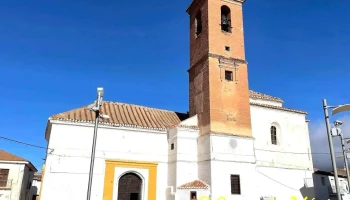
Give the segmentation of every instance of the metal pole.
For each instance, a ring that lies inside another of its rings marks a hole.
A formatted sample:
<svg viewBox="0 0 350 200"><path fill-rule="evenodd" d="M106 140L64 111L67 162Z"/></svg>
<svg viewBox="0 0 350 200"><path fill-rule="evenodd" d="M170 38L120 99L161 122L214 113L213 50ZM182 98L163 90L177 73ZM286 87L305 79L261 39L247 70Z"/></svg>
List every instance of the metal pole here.
<svg viewBox="0 0 350 200"><path fill-rule="evenodd" d="M343 152L344 160L346 171L347 177L348 187L350 187L350 180L349 171L348 162L346 150L344 141L344 137L342 133L340 133L342 148Z"/></svg>
<svg viewBox="0 0 350 200"><path fill-rule="evenodd" d="M338 177L337 169L336 165L335 156L334 152L333 143L330 126L328 111L328 107L326 101L326 99L323 99L323 104L324 114L327 131L328 138L330 151L332 164L333 168L335 181L336 191L338 199L338 200L342 200L340 192Z"/></svg>
<svg viewBox="0 0 350 200"><path fill-rule="evenodd" d="M87 200L90 200L91 196L91 190L93 174L94 167L95 153L96 149L97 133L99 120L100 112L100 108L102 101L102 97L101 92L98 92L97 100L96 102L96 106L97 110L95 110L95 120L94 131L92 149L90 165L89 178L87 194Z"/></svg>

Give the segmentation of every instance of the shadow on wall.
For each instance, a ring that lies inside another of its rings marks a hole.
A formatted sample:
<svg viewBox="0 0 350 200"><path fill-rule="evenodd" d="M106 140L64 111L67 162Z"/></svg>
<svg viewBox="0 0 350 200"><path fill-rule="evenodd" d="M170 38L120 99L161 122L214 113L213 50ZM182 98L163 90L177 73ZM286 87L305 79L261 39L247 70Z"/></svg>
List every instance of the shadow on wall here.
<svg viewBox="0 0 350 200"><path fill-rule="evenodd" d="M311 200L312 198L316 198L315 194L314 187L308 187L303 186L303 187L299 189L301 190L299 190L304 199L305 199L306 196L308 200L309 199Z"/></svg>
<svg viewBox="0 0 350 200"><path fill-rule="evenodd" d="M33 195L38 193L38 187L36 186L31 186L31 190Z"/></svg>

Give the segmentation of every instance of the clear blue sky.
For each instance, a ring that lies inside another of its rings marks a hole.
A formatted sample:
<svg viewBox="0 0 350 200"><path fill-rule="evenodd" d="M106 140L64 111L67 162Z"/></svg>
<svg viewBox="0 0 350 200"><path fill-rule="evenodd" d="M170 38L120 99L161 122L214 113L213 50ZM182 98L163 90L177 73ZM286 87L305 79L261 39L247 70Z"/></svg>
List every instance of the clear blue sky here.
<svg viewBox="0 0 350 200"><path fill-rule="evenodd" d="M106 100L132 103L184 112L188 110L188 81L187 70L189 66L189 17L185 11L191 0L171 1L152 0L148 1L82 0L44 0L29 1L19 0L0 1L0 64L1 71L0 88L1 95L0 135L25 142L46 146L44 134L48 117L54 114L88 104L95 99L96 87L100 86L104 87ZM350 1L318 0L247 0L244 6L244 17L247 61L249 62L249 80L251 89L280 97L285 100L285 106L308 111L310 120L322 119L322 98L327 98L334 104L350 102L349 88L343 92L340 87L349 87L350 73L350 14ZM6 141L0 140L0 148L22 156L32 161L40 169L46 151Z"/></svg>

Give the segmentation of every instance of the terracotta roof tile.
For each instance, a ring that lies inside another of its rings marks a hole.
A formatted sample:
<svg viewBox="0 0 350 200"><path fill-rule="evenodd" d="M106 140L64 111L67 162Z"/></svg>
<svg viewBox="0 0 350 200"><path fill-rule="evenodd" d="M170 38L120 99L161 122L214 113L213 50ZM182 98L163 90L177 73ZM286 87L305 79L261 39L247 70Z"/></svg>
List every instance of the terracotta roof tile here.
<svg viewBox="0 0 350 200"><path fill-rule="evenodd" d="M276 97L261 93L250 90L250 98L257 99L267 100L272 101L283 103L283 100L280 98Z"/></svg>
<svg viewBox="0 0 350 200"><path fill-rule="evenodd" d="M250 103L250 105L263 107L275 109L284 111L297 113L302 114L308 114L307 112L299 110L292 109L283 107L276 106L264 104L254 103Z"/></svg>
<svg viewBox="0 0 350 200"><path fill-rule="evenodd" d="M0 150L0 160L5 161L16 161L29 162L29 161L25 159L10 153L3 150Z"/></svg>
<svg viewBox="0 0 350 200"><path fill-rule="evenodd" d="M194 180L194 181L186 183L178 187L178 189L209 189L209 185L203 181L199 180Z"/></svg>
<svg viewBox="0 0 350 200"><path fill-rule="evenodd" d="M337 170L338 176L345 177L347 177L347 174L345 169L342 169L338 168ZM332 174L334 174L334 171L332 171Z"/></svg>
<svg viewBox="0 0 350 200"><path fill-rule="evenodd" d="M101 119L100 122L102 124L112 126L119 126L141 128L151 129L158 130L166 130L167 127L173 124L179 124L181 121L177 113L172 111L146 107L137 105L114 102L104 101L101 109L101 113L109 115L110 119ZM50 117L49 120L56 120L83 123L94 123L94 112L87 110L87 105L73 110L57 114Z"/></svg>
<svg viewBox="0 0 350 200"><path fill-rule="evenodd" d="M42 178L42 174L40 173L35 173L34 175L34 179L40 181L41 181Z"/></svg>
<svg viewBox="0 0 350 200"><path fill-rule="evenodd" d="M33 164L28 160L18 156L10 153L3 150L0 150L0 161L13 161L26 162L26 163L35 173L37 170Z"/></svg>
<svg viewBox="0 0 350 200"><path fill-rule="evenodd" d="M109 116L109 119L101 119L99 123L107 126L124 127L129 127L165 131L168 127L179 126L186 128L197 129L199 127L188 127L181 125L179 125L182 120L188 118L188 114L184 113L179 113L172 111L165 110L130 104L106 101L105 100L101 108L101 112ZM94 123L94 112L87 110L87 105L76 109L54 115L49 118L49 120L56 120L69 122L84 123ZM283 102L282 99L253 91L250 91L250 98L255 98L279 102ZM281 107L262 104L254 103L250 103L253 105L265 107L287 111L301 113L306 114L306 112Z"/></svg>

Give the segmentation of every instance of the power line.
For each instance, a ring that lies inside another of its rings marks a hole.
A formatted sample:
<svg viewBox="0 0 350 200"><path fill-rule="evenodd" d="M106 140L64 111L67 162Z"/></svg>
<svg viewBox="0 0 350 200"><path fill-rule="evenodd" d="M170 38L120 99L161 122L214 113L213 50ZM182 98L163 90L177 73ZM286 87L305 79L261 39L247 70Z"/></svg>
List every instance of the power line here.
<svg viewBox="0 0 350 200"><path fill-rule="evenodd" d="M254 149L260 151L272 152L276 152L290 154L312 154L316 155L314 154L318 155L327 154L327 155L331 153L316 153L308 152L310 153L302 152L290 152L278 151L263 149ZM337 153L343 153L341 152L334 152Z"/></svg>
<svg viewBox="0 0 350 200"><path fill-rule="evenodd" d="M330 155L329 151L328 153L324 152L325 153L302 152L294 152L280 151L264 149L259 149L257 148L253 150L260 151L276 153L293 154L301 154L309 155L307 154L316 155ZM1 136L0 135L0 139L2 139L13 142L37 148L49 150L53 150L53 149L41 146L23 142L21 141L16 140ZM103 152L107 152L124 153L129 153L131 152L114 151L102 150L98 150L96 151ZM58 149L73 150L90 150L88 149L70 148L60 148ZM229 154L245 156L252 156L254 155L241 154L229 153L225 153L219 152L222 154ZM164 154L164 156L167 156L169 154ZM337 153L343 153L341 152L334 152Z"/></svg>
<svg viewBox="0 0 350 200"><path fill-rule="evenodd" d="M0 136L0 139L2 139L13 142L25 145L34 147L44 149L49 149L46 147L44 147L36 145L23 142L11 139L6 137Z"/></svg>

